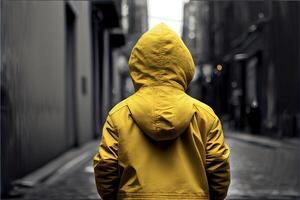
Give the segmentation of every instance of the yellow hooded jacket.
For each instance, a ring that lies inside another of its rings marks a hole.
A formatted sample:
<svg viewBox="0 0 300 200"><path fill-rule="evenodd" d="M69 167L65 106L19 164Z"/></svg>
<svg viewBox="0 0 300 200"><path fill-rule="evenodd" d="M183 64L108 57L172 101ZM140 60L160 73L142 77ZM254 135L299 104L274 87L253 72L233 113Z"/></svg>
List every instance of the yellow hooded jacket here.
<svg viewBox="0 0 300 200"><path fill-rule="evenodd" d="M100 195L104 200L110 199L225 199L230 182L229 159L229 149L225 143L220 121L211 108L203 103L188 96L185 92L194 74L194 64L190 53L177 34L164 24L159 24L141 37L133 49L129 62L130 74L136 90L134 94L117 105L111 110L104 125L99 151L94 158L94 169L97 188Z"/></svg>

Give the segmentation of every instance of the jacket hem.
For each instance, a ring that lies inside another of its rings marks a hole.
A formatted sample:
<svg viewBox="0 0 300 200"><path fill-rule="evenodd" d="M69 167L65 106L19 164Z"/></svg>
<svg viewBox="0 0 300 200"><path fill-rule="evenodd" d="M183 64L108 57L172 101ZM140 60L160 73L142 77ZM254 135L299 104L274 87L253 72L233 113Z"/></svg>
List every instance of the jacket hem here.
<svg viewBox="0 0 300 200"><path fill-rule="evenodd" d="M179 194L169 193L122 193L118 195L118 199L126 200L135 199L145 199L149 200L154 199L178 199L185 200L194 199L205 200L209 200L209 196L202 193L177 193Z"/></svg>

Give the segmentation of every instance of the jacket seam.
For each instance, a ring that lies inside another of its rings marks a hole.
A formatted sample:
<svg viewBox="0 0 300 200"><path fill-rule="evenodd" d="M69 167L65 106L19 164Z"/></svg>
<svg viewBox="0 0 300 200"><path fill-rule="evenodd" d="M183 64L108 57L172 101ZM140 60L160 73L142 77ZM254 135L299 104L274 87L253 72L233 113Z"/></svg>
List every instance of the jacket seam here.
<svg viewBox="0 0 300 200"><path fill-rule="evenodd" d="M117 181L119 186L120 176L120 170L119 165L120 167L119 161L120 163L119 157L120 153L119 140L120 136L119 134L118 127L116 126L114 121L111 115L109 113L108 118L110 118L113 131L115 132L115 135L117 135L117 141L116 139L117 145L117 166L118 164L117 172L118 176ZM122 107L124 107L123 105Z"/></svg>
<svg viewBox="0 0 300 200"><path fill-rule="evenodd" d="M124 100L123 105L119 105L121 106L117 108L114 108L110 111L108 115L112 116L113 115L120 110L125 107L128 106L128 102L127 102L130 97L129 97Z"/></svg>
<svg viewBox="0 0 300 200"><path fill-rule="evenodd" d="M215 118L212 124L209 129L209 133L211 131L217 119L218 118Z"/></svg>
<svg viewBox="0 0 300 200"><path fill-rule="evenodd" d="M208 135L211 131L216 121L216 118L215 118L210 128L209 129L208 133L207 131L206 140L205 149L207 149L207 142L208 144L207 139ZM205 169L207 169L207 160L205 157Z"/></svg>
<svg viewBox="0 0 300 200"><path fill-rule="evenodd" d="M154 130L155 128L154 132L158 132L158 128L159 116L157 113L157 107L159 107L159 103L158 101L154 101L153 111L154 117L154 121L153 126L154 124ZM158 98L159 96L159 90L156 90L156 88L152 88L155 94L157 91Z"/></svg>
<svg viewBox="0 0 300 200"><path fill-rule="evenodd" d="M202 108L202 109L206 111L206 113L207 113L213 117L215 121L216 116L214 115L216 114L213 114L204 107L200 105L198 105L194 102L193 104L196 109L200 112L201 112L198 107L198 106Z"/></svg>
<svg viewBox="0 0 300 200"><path fill-rule="evenodd" d="M143 197L150 196L154 196L152 195L159 196L172 196L176 197L177 196L181 196L183 195L187 197L193 197L197 198L201 197L206 198L210 196L208 194L198 193L180 193L176 194L172 193L168 193L158 192L159 193L151 192L122 192L118 194L120 195L118 196L125 196L132 197L137 196L135 197L141 196L145 196Z"/></svg>
<svg viewBox="0 0 300 200"><path fill-rule="evenodd" d="M183 92L185 92L185 91L184 87L180 84L178 82L178 86L181 86L181 88L171 85L168 81L159 81L161 82L152 83L147 85L143 85L143 86L139 88L139 90L135 92L141 91L140 90L140 89L150 87L162 86L167 87L171 87L175 89L179 90Z"/></svg>

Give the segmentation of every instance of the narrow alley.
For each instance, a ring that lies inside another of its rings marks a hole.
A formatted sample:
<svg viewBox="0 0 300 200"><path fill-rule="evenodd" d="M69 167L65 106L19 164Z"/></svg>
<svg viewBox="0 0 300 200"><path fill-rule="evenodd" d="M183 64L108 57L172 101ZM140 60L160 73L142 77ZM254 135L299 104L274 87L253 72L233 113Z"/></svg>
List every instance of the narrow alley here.
<svg viewBox="0 0 300 200"><path fill-rule="evenodd" d="M92 162L102 135L102 128L110 110L117 104L144 87L144 80L139 83L133 79L129 63L132 51L135 45L144 33L159 24L165 24L173 35L159 33L157 37L165 36L166 48L170 48L170 52L185 50L185 56L166 54L167 50L160 43L153 48L146 46L154 56L143 56L147 62L131 64L137 69L136 77L153 77L153 83L145 86L167 83L172 87L175 83L180 93L162 91L168 109L160 109L175 119L190 122L188 117L181 117L188 113L195 116L194 112L186 112L184 103L175 101L182 93L202 102L210 106L223 124L226 142L231 150L230 162L231 174L231 182L227 198L233 200L288 200L300 199L300 50L300 1L273 1L265 0L255 1L167 0L60 0L54 1L32 0L0 0L0 30L1 116L1 168L0 172L1 184L0 199L17 200L39 200L100 199L96 190ZM150 95L134 102L145 103L145 108L156 100L154 89ZM144 122L152 121L144 118L148 110L137 109L141 116L136 118ZM143 75L141 68L154 67L148 75ZM159 62L150 65L148 61L159 56ZM148 158L141 153L136 162L145 163L141 158ZM169 112L169 107L178 108L178 113ZM176 40L180 45L171 46L168 42ZM205 166L202 161L202 173L200 177L205 176ZM166 79L168 75L178 70L178 74ZM180 183L186 184L184 172ZM129 142L125 146L133 145L131 138L127 138ZM196 159L190 159L179 164L185 164ZM159 40L151 38L151 45ZM203 148L203 155L210 151ZM166 181L175 182L167 177ZM136 130L143 130L138 125ZM156 47L164 51L156 51ZM170 69L168 74L166 65Z"/></svg>

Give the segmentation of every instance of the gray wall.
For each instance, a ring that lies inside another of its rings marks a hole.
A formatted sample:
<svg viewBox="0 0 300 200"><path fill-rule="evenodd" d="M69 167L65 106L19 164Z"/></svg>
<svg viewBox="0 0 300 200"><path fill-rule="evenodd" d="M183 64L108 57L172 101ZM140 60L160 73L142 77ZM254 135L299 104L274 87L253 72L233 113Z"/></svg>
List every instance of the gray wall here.
<svg viewBox="0 0 300 200"><path fill-rule="evenodd" d="M1 1L2 5L1 12L1 38L2 42L1 49L2 62L1 67L1 98L5 93L5 100L1 110L1 149L2 173L6 175L0 179L5 183L22 176L46 163L68 149L66 129L66 83L65 20L65 1ZM92 138L91 89L91 44L89 2L69 2L76 16L75 45L76 78L75 78L77 125L77 143L81 144ZM86 83L86 93L82 94L82 82L84 78Z"/></svg>
<svg viewBox="0 0 300 200"><path fill-rule="evenodd" d="M71 4L75 12L76 16L76 61L77 83L76 87L77 91L78 123L78 135L79 145L87 141L92 138L92 99L91 82L92 68L91 35L90 10L90 3L87 1L72 1ZM82 83L84 77L86 80L86 92L84 95L82 92Z"/></svg>

